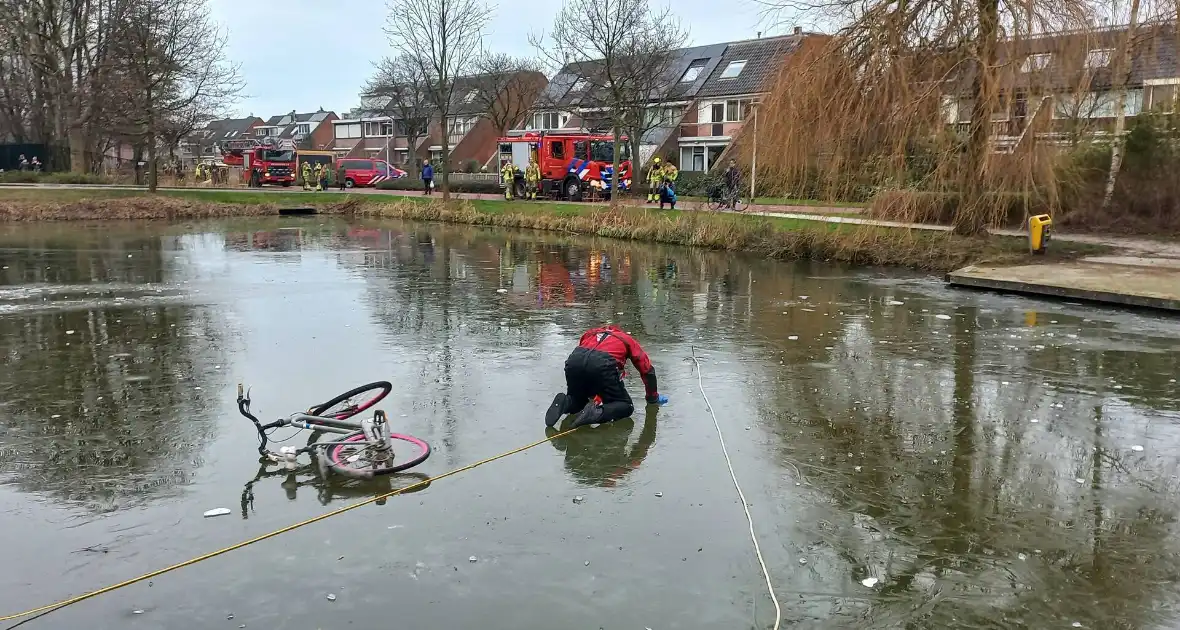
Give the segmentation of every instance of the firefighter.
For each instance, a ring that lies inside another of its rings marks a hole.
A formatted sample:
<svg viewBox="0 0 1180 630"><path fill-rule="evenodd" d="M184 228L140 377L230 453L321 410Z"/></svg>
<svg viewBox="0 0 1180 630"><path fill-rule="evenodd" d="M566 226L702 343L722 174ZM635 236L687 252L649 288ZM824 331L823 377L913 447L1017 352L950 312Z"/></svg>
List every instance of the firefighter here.
<svg viewBox="0 0 1180 630"><path fill-rule="evenodd" d="M312 189L310 184L312 175L312 170L310 164L307 162L303 162L301 172L303 183L303 190L308 191Z"/></svg>
<svg viewBox="0 0 1180 630"><path fill-rule="evenodd" d="M313 168L313 180L315 183L313 188L317 191L321 191L322 187L321 185L323 174L323 165L317 162Z"/></svg>
<svg viewBox="0 0 1180 630"><path fill-rule="evenodd" d="M515 183L515 177L516 169L509 159L504 161L501 171L502 178L505 184L505 200L513 200L513 190Z"/></svg>
<svg viewBox="0 0 1180 630"><path fill-rule="evenodd" d="M629 360L638 371L644 385L646 402L650 405L662 405L668 403L668 397L658 393L656 373L648 355L636 340L617 326L609 324L603 327L593 328L582 334L578 347L568 356L565 365L567 391L556 395L545 416L546 427L553 427L563 415L578 413L572 427L609 422L630 416L635 409L623 381L625 363Z"/></svg>
<svg viewBox="0 0 1180 630"><path fill-rule="evenodd" d="M527 197L532 200L536 200L538 188L541 177L540 169L533 157L530 162L524 173L526 185L526 189Z"/></svg>
<svg viewBox="0 0 1180 630"><path fill-rule="evenodd" d="M663 166L659 157L657 156L653 158L648 175L649 193L647 199L648 203L657 202L659 193L658 191L663 179Z"/></svg>
<svg viewBox="0 0 1180 630"><path fill-rule="evenodd" d="M678 175L678 169L672 162L666 162L662 168L663 180L665 182L674 188Z"/></svg>
<svg viewBox="0 0 1180 630"><path fill-rule="evenodd" d="M319 180L319 190L328 190L330 183L330 177L332 169L330 164L323 164Z"/></svg>

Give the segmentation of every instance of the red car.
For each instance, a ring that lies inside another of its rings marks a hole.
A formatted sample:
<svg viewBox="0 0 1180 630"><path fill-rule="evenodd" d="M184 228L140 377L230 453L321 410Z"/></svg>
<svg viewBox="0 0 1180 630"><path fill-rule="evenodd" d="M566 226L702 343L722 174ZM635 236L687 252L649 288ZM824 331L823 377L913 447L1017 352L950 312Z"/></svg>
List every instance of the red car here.
<svg viewBox="0 0 1180 630"><path fill-rule="evenodd" d="M373 186L387 180L405 177L407 172L399 169L382 160L372 159L341 159L337 168L344 168L344 182L346 188Z"/></svg>

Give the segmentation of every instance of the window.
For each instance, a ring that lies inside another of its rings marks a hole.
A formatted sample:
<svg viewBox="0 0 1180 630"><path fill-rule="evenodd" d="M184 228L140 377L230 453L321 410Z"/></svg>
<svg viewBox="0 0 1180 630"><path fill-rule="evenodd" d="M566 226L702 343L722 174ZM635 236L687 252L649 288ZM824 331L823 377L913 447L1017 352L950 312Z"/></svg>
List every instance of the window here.
<svg viewBox="0 0 1180 630"><path fill-rule="evenodd" d="M956 124L958 116L958 100L956 96L950 95L943 95L941 99L941 111L944 122L948 124Z"/></svg>
<svg viewBox="0 0 1180 630"><path fill-rule="evenodd" d="M564 159L564 144L560 141L551 141L549 144L550 155L554 158L559 159Z"/></svg>
<svg viewBox="0 0 1180 630"><path fill-rule="evenodd" d="M476 123L476 117L457 117L449 120L449 135L464 135L470 132L474 127Z"/></svg>
<svg viewBox="0 0 1180 630"><path fill-rule="evenodd" d="M408 156L409 152L408 149L394 149L394 159L396 164L404 164L408 162Z"/></svg>
<svg viewBox="0 0 1180 630"><path fill-rule="evenodd" d="M1081 119L1092 118L1112 118L1116 116L1118 96L1115 92L1090 92L1080 96L1076 95L1063 95L1058 98L1055 110L1055 116L1059 118L1076 118ZM1142 111L1144 92L1140 89L1128 90L1123 110L1124 116L1134 116Z"/></svg>
<svg viewBox="0 0 1180 630"><path fill-rule="evenodd" d="M341 161L341 166L347 170L371 170L371 162L367 160L350 159Z"/></svg>
<svg viewBox="0 0 1180 630"><path fill-rule="evenodd" d="M464 103L469 104L473 102L478 95L479 92L478 87L469 91L464 98Z"/></svg>
<svg viewBox="0 0 1180 630"><path fill-rule="evenodd" d="M544 130L558 129L564 126L568 120L568 116L555 112L537 112L533 115L530 128Z"/></svg>
<svg viewBox="0 0 1180 630"><path fill-rule="evenodd" d="M726 79L735 78L740 75L747 63L747 60L740 60L736 61L733 61L728 64L720 76L721 79Z"/></svg>
<svg viewBox="0 0 1180 630"><path fill-rule="evenodd" d="M711 122L716 123L720 123L724 121L725 107L725 103L716 103L711 105Z"/></svg>
<svg viewBox="0 0 1180 630"><path fill-rule="evenodd" d="M587 86L587 81L583 78L578 78L573 85L570 90L571 93L584 91Z"/></svg>
<svg viewBox="0 0 1180 630"><path fill-rule="evenodd" d="M690 83L696 81L707 63L708 59L697 59L692 61L682 77L681 76L680 82L685 83Z"/></svg>
<svg viewBox="0 0 1180 630"><path fill-rule="evenodd" d="M299 124L296 129L296 133L302 135L306 135L310 133L310 124Z"/></svg>
<svg viewBox="0 0 1180 630"><path fill-rule="evenodd" d="M1043 70L1048 67L1052 59L1051 53L1040 53L1027 56L1021 67L1021 72L1026 73L1034 72Z"/></svg>
<svg viewBox="0 0 1180 630"><path fill-rule="evenodd" d="M437 164L441 164L442 160L442 151L440 150L430 151L430 159L432 163Z"/></svg>
<svg viewBox="0 0 1180 630"><path fill-rule="evenodd" d="M1109 67L1113 49L1095 49L1088 51L1084 66L1088 69Z"/></svg>
<svg viewBox="0 0 1180 630"><path fill-rule="evenodd" d="M362 137L361 133L362 129L361 123L359 123L334 124L335 138L340 139L349 139Z"/></svg>
<svg viewBox="0 0 1180 630"><path fill-rule="evenodd" d="M364 135L367 137L386 137L394 135L394 126L392 122L388 121L369 121L364 123Z"/></svg>
<svg viewBox="0 0 1180 630"><path fill-rule="evenodd" d="M1148 106L1151 110L1161 112L1172 112L1174 109L1174 102L1177 85L1168 84L1170 85L1153 85L1147 88L1148 94Z"/></svg>
<svg viewBox="0 0 1180 630"><path fill-rule="evenodd" d="M256 137L264 137L268 135L268 129L261 127L255 128L255 133Z"/></svg>
<svg viewBox="0 0 1180 630"><path fill-rule="evenodd" d="M739 122L745 119L747 113L751 102L747 100L730 100L725 103L725 122Z"/></svg>

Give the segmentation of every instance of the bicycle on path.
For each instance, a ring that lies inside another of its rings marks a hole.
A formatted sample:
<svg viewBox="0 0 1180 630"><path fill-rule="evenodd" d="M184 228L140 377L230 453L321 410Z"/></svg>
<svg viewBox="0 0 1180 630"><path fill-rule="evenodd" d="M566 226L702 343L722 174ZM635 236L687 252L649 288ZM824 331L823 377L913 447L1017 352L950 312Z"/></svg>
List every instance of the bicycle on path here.
<svg viewBox="0 0 1180 630"><path fill-rule="evenodd" d="M714 184L709 187L707 191L706 207L712 211L731 209L737 212L741 212L747 209L748 204L742 197L738 191L729 191L723 184Z"/></svg>
<svg viewBox="0 0 1180 630"><path fill-rule="evenodd" d="M259 454L266 460L282 464L292 470L299 468L298 457L307 452L317 463L324 477L330 472L357 479L369 479L410 469L424 462L431 454L430 446L424 441L411 435L393 433L384 411L376 408L371 416L358 421L352 418L373 407L393 390L389 382L379 381L355 388L311 408L305 413L299 413L265 424L250 412L250 393L239 383L237 401L239 413L254 423L259 437ZM277 452L267 449L274 431L285 426L340 436L326 441L311 441L304 447L282 446Z"/></svg>

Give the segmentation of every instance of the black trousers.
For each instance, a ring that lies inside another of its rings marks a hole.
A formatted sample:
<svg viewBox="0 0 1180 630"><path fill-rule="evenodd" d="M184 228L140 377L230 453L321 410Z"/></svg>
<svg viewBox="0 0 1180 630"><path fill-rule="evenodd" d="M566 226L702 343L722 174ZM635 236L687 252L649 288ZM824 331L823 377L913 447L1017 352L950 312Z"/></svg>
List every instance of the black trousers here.
<svg viewBox="0 0 1180 630"><path fill-rule="evenodd" d="M434 178L423 178L424 192L426 195L432 194L432 190L431 185Z"/></svg>
<svg viewBox="0 0 1180 630"><path fill-rule="evenodd" d="M566 407L562 412L567 414L580 412L595 395L601 397L603 413L602 421L607 422L631 416L634 411L633 402L625 387L618 363L612 356L605 352L578 347L572 352L565 363L565 372L567 384L567 394Z"/></svg>

